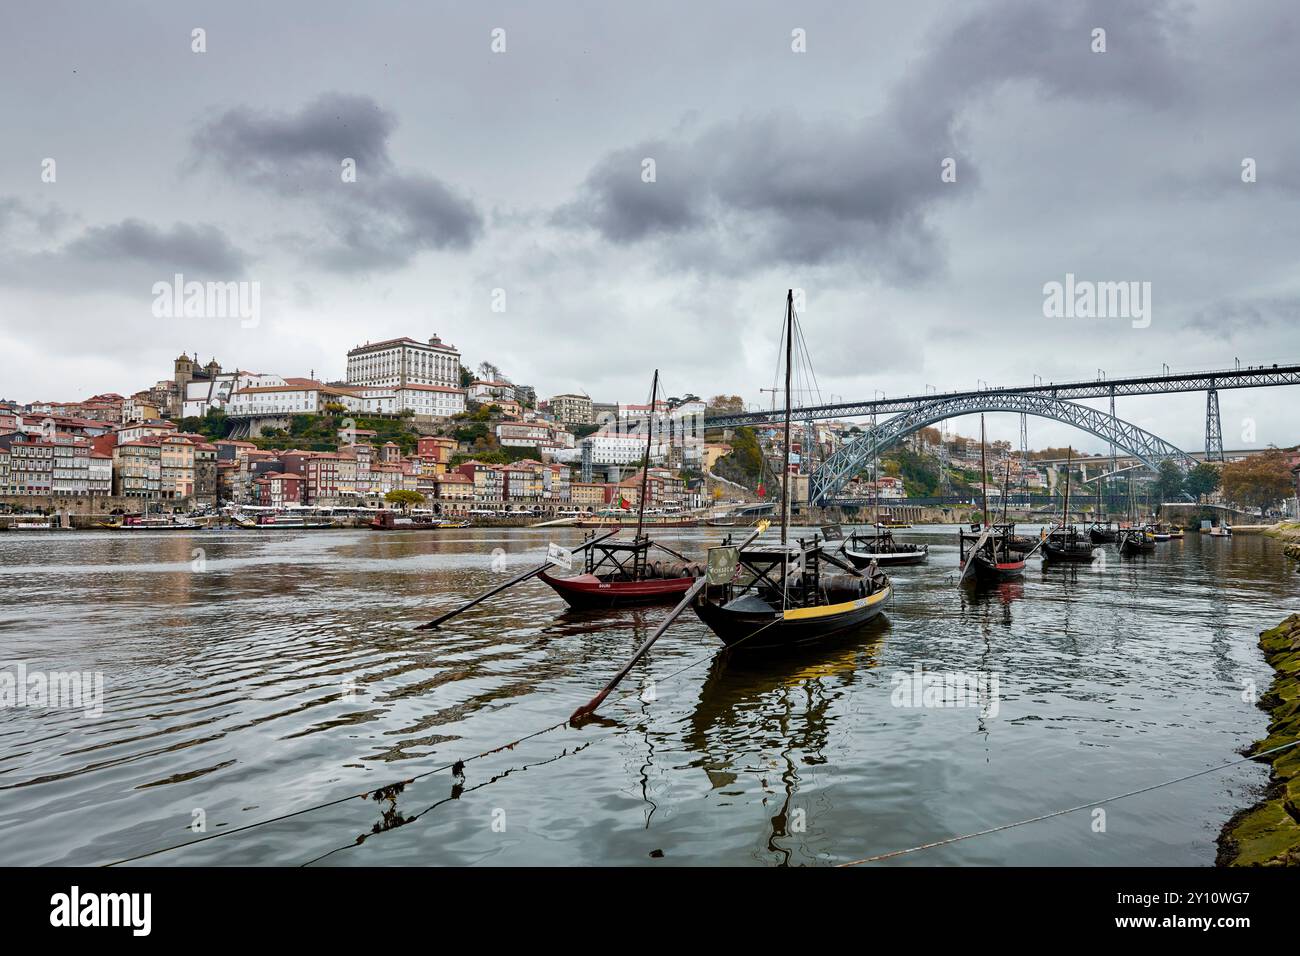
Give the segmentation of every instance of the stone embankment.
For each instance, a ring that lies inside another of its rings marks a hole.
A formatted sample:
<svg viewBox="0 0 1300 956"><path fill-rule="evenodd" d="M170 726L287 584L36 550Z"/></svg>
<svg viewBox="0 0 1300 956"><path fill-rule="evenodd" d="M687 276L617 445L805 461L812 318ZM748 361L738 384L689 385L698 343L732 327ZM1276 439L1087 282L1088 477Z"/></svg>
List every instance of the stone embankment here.
<svg viewBox="0 0 1300 956"><path fill-rule="evenodd" d="M1261 802L1233 817L1224 827L1219 838L1217 864L1231 866L1300 866L1300 746L1292 746L1268 757L1272 770L1270 786ZM1260 698L1259 705L1271 714L1267 738L1254 744L1249 753L1259 754L1300 740L1300 614L1293 614L1276 627L1262 632L1259 640L1266 659L1275 670L1275 678L1269 690Z"/></svg>

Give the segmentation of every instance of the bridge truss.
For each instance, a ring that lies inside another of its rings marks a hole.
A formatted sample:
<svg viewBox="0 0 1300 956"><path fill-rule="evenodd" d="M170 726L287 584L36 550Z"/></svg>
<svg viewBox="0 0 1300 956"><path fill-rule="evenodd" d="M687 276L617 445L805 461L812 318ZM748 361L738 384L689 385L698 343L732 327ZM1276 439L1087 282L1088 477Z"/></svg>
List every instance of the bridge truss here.
<svg viewBox="0 0 1300 956"><path fill-rule="evenodd" d="M1103 411L1042 393L994 390L931 398L929 402L919 403L873 428L860 438L846 444L822 463L811 475L809 494L812 505L830 504L847 481L857 474L880 452L922 428L949 418L984 412L1008 412L1036 416L1070 424L1122 449L1154 470L1162 460L1173 460L1186 470L1198 464L1191 456L1155 435Z"/></svg>

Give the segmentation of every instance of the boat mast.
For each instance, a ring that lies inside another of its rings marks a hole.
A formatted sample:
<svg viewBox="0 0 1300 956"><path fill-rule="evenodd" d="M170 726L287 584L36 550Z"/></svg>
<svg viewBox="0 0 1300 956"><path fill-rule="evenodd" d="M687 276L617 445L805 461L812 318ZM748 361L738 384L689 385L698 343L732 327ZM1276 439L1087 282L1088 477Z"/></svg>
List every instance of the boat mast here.
<svg viewBox="0 0 1300 956"><path fill-rule="evenodd" d="M788 537L789 477L791 411L792 340L793 326L793 290L789 288L787 298L786 337L785 404L782 473L781 530L781 544L786 546Z"/></svg>
<svg viewBox="0 0 1300 956"><path fill-rule="evenodd" d="M981 509L982 525L987 526L992 524L989 519L987 504L987 472L985 442L985 426L983 413L981 416Z"/></svg>
<svg viewBox="0 0 1300 956"><path fill-rule="evenodd" d="M638 521L634 540L639 540L642 534L648 484L648 469L650 460L651 442L653 431L653 422L657 393L658 369L655 369L647 421L647 440L643 463L643 470L638 513Z"/></svg>
<svg viewBox="0 0 1300 956"><path fill-rule="evenodd" d="M1062 523L1061 527L1064 533L1067 526L1069 518L1069 510L1070 475L1072 460L1072 446L1067 446L1067 469L1065 479L1065 486Z"/></svg>
<svg viewBox="0 0 1300 956"><path fill-rule="evenodd" d="M1010 455L1008 457L1002 497L1003 501L1003 505L1002 524L1007 524L1009 489Z"/></svg>

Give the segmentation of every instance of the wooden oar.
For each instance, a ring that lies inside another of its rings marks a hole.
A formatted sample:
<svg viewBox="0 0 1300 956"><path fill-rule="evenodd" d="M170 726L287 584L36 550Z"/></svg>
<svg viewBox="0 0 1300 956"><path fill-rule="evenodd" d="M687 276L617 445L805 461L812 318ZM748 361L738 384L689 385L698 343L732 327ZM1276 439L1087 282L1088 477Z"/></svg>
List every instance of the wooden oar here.
<svg viewBox="0 0 1300 956"><path fill-rule="evenodd" d="M657 629L634 653L627 663L607 684L599 693L588 702L574 711L569 720L573 723L593 713L630 671L636 663L662 635L683 611L690 606L700 591L708 582L707 573L696 581ZM760 521L759 526L737 549L738 553L750 544L768 528L767 521Z"/></svg>
<svg viewBox="0 0 1300 956"><path fill-rule="evenodd" d="M974 559L975 555L980 549L993 531L993 525L988 525L984 529L973 548L970 551L958 582L959 586L962 583L974 564Z"/></svg>
<svg viewBox="0 0 1300 956"><path fill-rule="evenodd" d="M449 619L478 604L484 600L512 586L535 576L550 567L549 561L493 588L465 604L446 613L424 624L417 626L416 630L423 630L432 629ZM597 543L618 534L618 530L606 533L585 543L571 553L576 554L583 552Z"/></svg>
<svg viewBox="0 0 1300 956"><path fill-rule="evenodd" d="M592 714L630 671L636 663L694 600L699 592L708 582L707 575L700 577L688 590L683 598L656 630L636 651L626 664L602 690L587 703L574 711L569 720L573 723L588 715Z"/></svg>

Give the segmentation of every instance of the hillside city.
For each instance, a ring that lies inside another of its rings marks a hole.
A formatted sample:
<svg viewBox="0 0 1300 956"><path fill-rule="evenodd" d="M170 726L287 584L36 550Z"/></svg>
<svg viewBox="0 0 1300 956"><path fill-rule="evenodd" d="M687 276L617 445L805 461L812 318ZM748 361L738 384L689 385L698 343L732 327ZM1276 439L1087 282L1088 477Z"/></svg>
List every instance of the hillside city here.
<svg viewBox="0 0 1300 956"><path fill-rule="evenodd" d="M405 337L361 344L349 351L342 382L233 369L181 353L173 362L173 375L127 396L108 392L80 400L0 401L0 493L10 510L40 510L70 503L76 510L125 512L155 501L176 512L233 505L280 509L294 507L380 507L398 501L452 517L637 509L644 484L648 508L690 512L716 503L769 499L778 494L783 429L772 425L704 433L706 415L744 410L739 396L656 398L655 402L599 401L585 394L563 393L540 399L534 387L516 383L488 361L469 371L456 348L435 335L423 341ZM925 427L848 484L844 496L887 506L920 499L973 498L980 493L980 441ZM1202 465L1186 474L1175 469L1138 482L1159 496L1189 491L1196 500L1217 500L1225 487L1235 500L1261 507L1280 504L1293 513L1300 455L1280 450L1257 460ZM988 442L989 494L1055 494L1068 449L1014 450L1008 442ZM811 467L863 433L862 424L828 421L792 425L789 492L796 508L806 501ZM649 428L650 469L641 475Z"/></svg>

